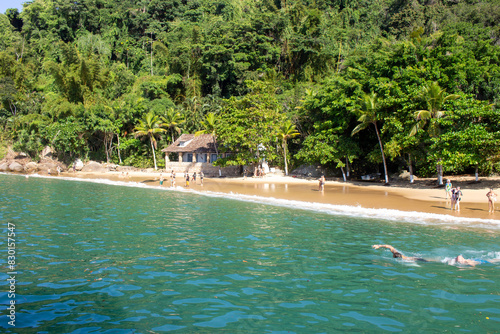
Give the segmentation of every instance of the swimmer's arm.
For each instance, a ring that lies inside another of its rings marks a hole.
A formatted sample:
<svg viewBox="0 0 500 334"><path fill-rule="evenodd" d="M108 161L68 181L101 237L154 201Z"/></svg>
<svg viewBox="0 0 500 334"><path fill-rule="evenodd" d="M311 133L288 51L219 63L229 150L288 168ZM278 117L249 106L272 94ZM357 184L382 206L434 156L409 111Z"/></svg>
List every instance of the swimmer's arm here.
<svg viewBox="0 0 500 334"><path fill-rule="evenodd" d="M390 245L372 245L372 248L377 249L381 248L385 248L391 251L393 253L398 251L392 246Z"/></svg>

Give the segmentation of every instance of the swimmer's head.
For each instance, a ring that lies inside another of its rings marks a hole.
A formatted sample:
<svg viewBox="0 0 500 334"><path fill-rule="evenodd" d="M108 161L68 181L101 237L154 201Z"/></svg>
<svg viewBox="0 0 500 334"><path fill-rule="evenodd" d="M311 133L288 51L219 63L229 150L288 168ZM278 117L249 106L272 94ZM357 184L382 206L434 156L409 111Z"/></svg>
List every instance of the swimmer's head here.
<svg viewBox="0 0 500 334"><path fill-rule="evenodd" d="M461 255L460 255L455 258L455 259L457 263L462 264L466 262L465 258Z"/></svg>

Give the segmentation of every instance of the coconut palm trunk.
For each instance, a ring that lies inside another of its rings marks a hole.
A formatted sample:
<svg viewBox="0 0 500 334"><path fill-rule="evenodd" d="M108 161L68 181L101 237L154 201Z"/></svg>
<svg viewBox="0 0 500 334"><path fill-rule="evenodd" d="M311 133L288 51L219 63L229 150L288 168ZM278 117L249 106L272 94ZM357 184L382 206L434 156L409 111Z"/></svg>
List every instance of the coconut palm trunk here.
<svg viewBox="0 0 500 334"><path fill-rule="evenodd" d="M157 170L157 164L155 154L155 150L153 142L155 140L151 137L153 136L150 136L150 139L152 151L153 155L154 165L155 170Z"/></svg>
<svg viewBox="0 0 500 334"><path fill-rule="evenodd" d="M296 137L300 135L300 134L297 130L295 125L289 120L286 120L280 127L278 131L278 135L282 140L282 144L284 155L285 175L288 175L288 171L287 150L287 141L288 139Z"/></svg>
<svg viewBox="0 0 500 334"><path fill-rule="evenodd" d="M381 140L376 122L374 122L375 131L378 139L382 157L384 169L385 177L385 183L388 184L389 182L387 170L387 168L385 156L383 148L383 145Z"/></svg>
<svg viewBox="0 0 500 334"><path fill-rule="evenodd" d="M358 119L359 124L354 128L351 135L354 135L361 131L369 126L369 124L373 124L379 144L381 152L384 167L385 179L386 186L389 182L387 170L387 166L383 146L377 124L379 117L378 112L380 107L378 102L377 95L373 92L370 94L364 94L361 99L361 108L356 109L356 111L360 116Z"/></svg>
<svg viewBox="0 0 500 334"><path fill-rule="evenodd" d="M285 170L285 175L288 175L288 171L287 158L287 146L285 141L283 141L284 158Z"/></svg>

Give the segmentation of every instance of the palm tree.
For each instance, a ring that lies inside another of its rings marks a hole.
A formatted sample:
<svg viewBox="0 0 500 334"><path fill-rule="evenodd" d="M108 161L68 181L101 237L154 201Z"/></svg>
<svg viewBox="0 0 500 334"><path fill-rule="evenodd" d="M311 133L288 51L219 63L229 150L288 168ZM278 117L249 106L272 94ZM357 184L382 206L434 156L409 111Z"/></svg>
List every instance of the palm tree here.
<svg viewBox="0 0 500 334"><path fill-rule="evenodd" d="M437 82L433 82L424 86L422 92L422 98L426 101L427 109L416 111L415 115L417 122L412 129L410 133L410 137L414 135L430 121L428 132L431 137L437 137L440 132L439 125L437 120L444 116L445 112L442 109L445 102L449 100L453 100L458 98L461 96L454 94L447 95L446 90L441 88ZM441 159L439 159L437 164L438 182L439 186L443 184L443 172L441 163Z"/></svg>
<svg viewBox="0 0 500 334"><path fill-rule="evenodd" d="M159 133L166 132L166 129L162 128L162 124L158 116L157 116L151 111L145 115L143 120L139 120L139 124L135 126L134 130L135 130L134 134L136 138L143 136L148 136L150 140L152 151L153 153L154 165L155 171L157 168L155 153L155 149L157 146L157 142L155 136Z"/></svg>
<svg viewBox="0 0 500 334"><path fill-rule="evenodd" d="M385 156L383 146L378 129L377 125L378 119L379 121L377 112L379 108L377 96L373 91L371 94L364 94L361 100L361 108L356 109L356 112L360 114L360 116L358 119L359 124L354 128L351 135L354 135L368 127L372 123L374 127L380 147L384 167L385 179L385 183L388 184L389 183Z"/></svg>
<svg viewBox="0 0 500 334"><path fill-rule="evenodd" d="M195 137L204 134L210 134L212 137L214 142L214 146L216 153L217 158L218 156L217 139L217 135L216 126L217 120L214 113L210 112L206 114L205 119L201 123L203 129L195 133ZM221 176L221 171L219 167L219 176Z"/></svg>
<svg viewBox="0 0 500 334"><path fill-rule="evenodd" d="M287 140L295 137L301 134L297 131L296 126L297 125L295 125L289 120L288 120L282 124L279 128L278 132L278 136L282 139L282 145L284 153L285 173L285 175L288 175L287 154Z"/></svg>
<svg viewBox="0 0 500 334"><path fill-rule="evenodd" d="M165 116L160 117L163 123L161 126L165 128L172 133L171 134L172 143L175 142L175 135L176 131L179 135L181 133L181 129L180 129L179 125L185 122L185 119L183 119L181 113L176 111L174 108L170 108L165 112Z"/></svg>

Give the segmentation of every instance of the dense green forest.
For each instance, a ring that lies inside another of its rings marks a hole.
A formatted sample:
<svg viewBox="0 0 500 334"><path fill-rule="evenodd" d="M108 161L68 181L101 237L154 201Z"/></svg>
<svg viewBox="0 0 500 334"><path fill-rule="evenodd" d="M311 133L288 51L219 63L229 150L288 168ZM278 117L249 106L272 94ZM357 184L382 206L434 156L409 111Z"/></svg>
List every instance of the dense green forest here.
<svg viewBox="0 0 500 334"><path fill-rule="evenodd" d="M430 176L438 170L448 173L480 172L484 175L500 172L500 0L121 0L35 0L26 2L21 13L12 8L0 15L0 120L2 145L27 153L35 160L46 144L52 146L62 160L89 159L146 167L153 167L151 139L154 135L159 168L165 163L158 150L167 146L182 133L208 132L216 135L221 152L233 152L229 157L216 161L221 165L250 164L263 157L284 169L286 152L288 170L303 164L320 164L341 175L348 168L356 175L387 170L390 175L411 167L415 175Z"/></svg>

